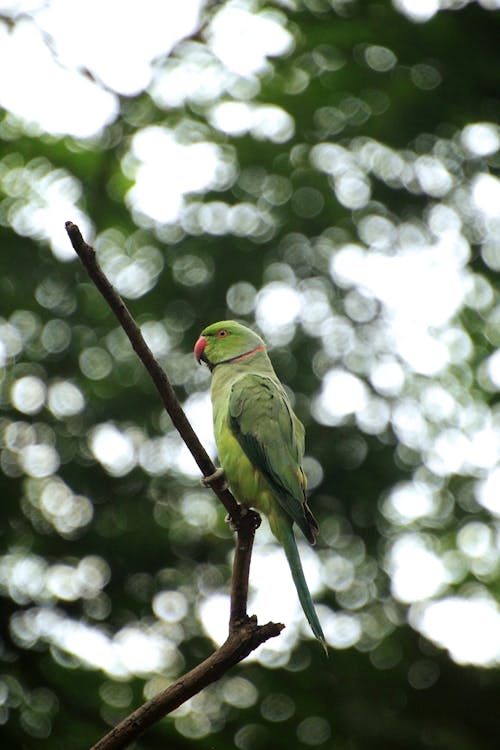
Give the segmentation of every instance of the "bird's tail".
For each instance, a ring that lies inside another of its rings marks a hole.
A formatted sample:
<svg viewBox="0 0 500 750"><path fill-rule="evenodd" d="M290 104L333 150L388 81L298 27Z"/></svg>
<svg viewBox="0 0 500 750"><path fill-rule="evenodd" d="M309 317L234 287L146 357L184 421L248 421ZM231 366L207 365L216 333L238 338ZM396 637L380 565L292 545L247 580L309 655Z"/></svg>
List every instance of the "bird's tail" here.
<svg viewBox="0 0 500 750"><path fill-rule="evenodd" d="M280 532L281 540L289 565L299 598L301 604L305 615L316 638L319 640L327 653L327 648L325 639L305 578L292 525L287 523L281 525Z"/></svg>

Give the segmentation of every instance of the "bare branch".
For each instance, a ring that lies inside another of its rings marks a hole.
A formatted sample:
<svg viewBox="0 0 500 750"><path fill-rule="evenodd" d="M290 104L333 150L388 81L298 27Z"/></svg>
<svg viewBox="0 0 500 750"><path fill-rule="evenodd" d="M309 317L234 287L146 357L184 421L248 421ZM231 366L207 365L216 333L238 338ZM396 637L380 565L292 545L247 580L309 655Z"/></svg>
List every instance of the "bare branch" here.
<svg viewBox="0 0 500 750"><path fill-rule="evenodd" d="M279 635L284 625L272 623L258 626L255 618L248 618L238 628L229 633L229 637L221 647L204 661L159 694L132 713L92 747L91 750L121 750L161 718L172 711L205 687L216 681L232 667L242 660L256 648L270 638Z"/></svg>
<svg viewBox="0 0 500 750"><path fill-rule="evenodd" d="M97 262L95 250L84 241L78 227L71 222L66 222L66 229L73 246L92 280L113 311L139 357L148 371L175 426L213 490L229 513L237 532L231 588L231 605L228 638L222 646L204 661L155 697L137 709L95 744L90 750L119 750L125 747L161 718L220 677L233 666L242 660L253 650L270 638L279 635L284 626L276 623L268 623L259 627L256 617L249 617L247 613L248 583L250 564L255 532L260 524L259 514L240 506L226 487L224 477L212 478L215 468L188 420L165 373L146 344L141 332L121 298L107 278Z"/></svg>
<svg viewBox="0 0 500 750"><path fill-rule="evenodd" d="M233 564L231 591L231 603L229 627L231 633L248 619L247 608L249 572L255 532L261 522L260 516L254 510L248 510L240 519L237 535L235 553Z"/></svg>
<svg viewBox="0 0 500 750"><path fill-rule="evenodd" d="M204 477L209 477L214 474L216 468L195 433L178 400L165 372L158 363L143 337L141 331L121 298L99 266L94 248L84 241L77 225L69 221L64 224L73 247L86 269L90 277L114 313L130 341L132 346L148 371L156 387L173 424L193 456ZM226 487L222 477L209 483L211 487L228 512L237 527L241 513L241 509L231 493Z"/></svg>
<svg viewBox="0 0 500 750"><path fill-rule="evenodd" d="M221 647L200 664L131 714L94 745L90 750L121 750L164 716L172 711L205 687L216 681L260 645L269 639L279 635L285 625L271 622L258 627L256 616L248 617L246 610L248 587L248 574L255 531L260 522L260 517L252 511L248 511L242 518L237 534L237 541L234 560L231 595L231 612L228 638Z"/></svg>

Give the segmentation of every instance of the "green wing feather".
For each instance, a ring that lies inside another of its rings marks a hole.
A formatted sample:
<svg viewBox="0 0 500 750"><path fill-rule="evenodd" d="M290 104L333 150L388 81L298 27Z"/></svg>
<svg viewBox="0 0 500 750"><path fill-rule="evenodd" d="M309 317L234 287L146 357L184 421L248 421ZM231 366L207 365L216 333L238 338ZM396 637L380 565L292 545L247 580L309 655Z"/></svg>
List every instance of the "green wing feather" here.
<svg viewBox="0 0 500 750"><path fill-rule="evenodd" d="M306 503L305 492L305 478L301 465L304 449L304 428L292 410L285 391L282 386L269 376L250 373L238 379L231 388L228 414L230 427L244 452L252 463L263 475L281 506L297 524L311 543L315 542L318 526Z"/></svg>

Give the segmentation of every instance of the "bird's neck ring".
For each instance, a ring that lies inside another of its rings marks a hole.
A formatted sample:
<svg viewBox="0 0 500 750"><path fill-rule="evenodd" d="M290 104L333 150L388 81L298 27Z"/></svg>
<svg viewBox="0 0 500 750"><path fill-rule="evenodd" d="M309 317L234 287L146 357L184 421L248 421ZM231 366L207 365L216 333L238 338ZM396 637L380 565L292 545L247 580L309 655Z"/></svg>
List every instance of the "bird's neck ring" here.
<svg viewBox="0 0 500 750"><path fill-rule="evenodd" d="M213 370L217 366L223 364L227 364L239 362L252 356L256 353L260 351L264 352L266 347L262 344L260 344L251 350L242 354L213 364L211 368Z"/></svg>

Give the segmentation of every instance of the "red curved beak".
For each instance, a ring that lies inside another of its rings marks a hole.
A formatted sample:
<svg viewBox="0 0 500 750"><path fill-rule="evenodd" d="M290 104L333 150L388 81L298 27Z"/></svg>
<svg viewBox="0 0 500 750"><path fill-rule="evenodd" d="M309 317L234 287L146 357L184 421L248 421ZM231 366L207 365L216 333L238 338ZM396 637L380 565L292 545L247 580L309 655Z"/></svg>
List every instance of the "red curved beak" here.
<svg viewBox="0 0 500 750"><path fill-rule="evenodd" d="M207 343L207 339L203 336L200 336L197 341L194 348L194 354L198 364L201 364L201 360Z"/></svg>

